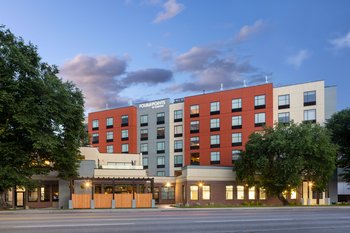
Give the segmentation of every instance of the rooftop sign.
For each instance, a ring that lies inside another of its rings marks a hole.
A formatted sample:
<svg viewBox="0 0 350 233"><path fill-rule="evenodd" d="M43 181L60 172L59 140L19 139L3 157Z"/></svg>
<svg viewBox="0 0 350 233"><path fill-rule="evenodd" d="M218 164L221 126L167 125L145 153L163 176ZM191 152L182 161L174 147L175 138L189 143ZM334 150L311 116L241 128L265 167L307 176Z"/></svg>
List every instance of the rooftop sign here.
<svg viewBox="0 0 350 233"><path fill-rule="evenodd" d="M160 108L165 107L163 106L167 103L166 102L165 100L159 100L161 101L156 101L145 103L139 104L139 108L150 108L154 109L156 108Z"/></svg>

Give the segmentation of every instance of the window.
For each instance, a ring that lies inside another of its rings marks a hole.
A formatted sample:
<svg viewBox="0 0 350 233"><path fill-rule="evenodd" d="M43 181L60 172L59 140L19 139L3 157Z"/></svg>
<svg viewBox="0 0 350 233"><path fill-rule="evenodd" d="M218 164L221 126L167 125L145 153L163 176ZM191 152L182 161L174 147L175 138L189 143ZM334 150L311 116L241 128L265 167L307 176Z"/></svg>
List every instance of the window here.
<svg viewBox="0 0 350 233"><path fill-rule="evenodd" d="M319 199L323 199L323 192L318 192L314 190L312 192L312 199L317 199L317 195Z"/></svg>
<svg viewBox="0 0 350 233"><path fill-rule="evenodd" d="M220 114L220 102L213 102L211 103L210 104L210 115Z"/></svg>
<svg viewBox="0 0 350 233"><path fill-rule="evenodd" d="M163 156L158 156L157 159L157 168L165 168L165 157Z"/></svg>
<svg viewBox="0 0 350 233"><path fill-rule="evenodd" d="M236 98L238 99L232 99L232 112L238 112L242 111L242 99L240 98Z"/></svg>
<svg viewBox="0 0 350 233"><path fill-rule="evenodd" d="M157 142L157 151L158 155L160 153L165 153L165 142Z"/></svg>
<svg viewBox="0 0 350 233"><path fill-rule="evenodd" d="M165 122L165 113L164 112L160 112L158 113L157 114L157 124L164 124Z"/></svg>
<svg viewBox="0 0 350 233"><path fill-rule="evenodd" d="M200 157L199 153L191 153L191 165L200 165L200 159L199 155Z"/></svg>
<svg viewBox="0 0 350 233"><path fill-rule="evenodd" d="M284 124L288 124L290 121L290 116L289 112L284 112L286 113L279 113L278 116L278 122Z"/></svg>
<svg viewBox="0 0 350 233"><path fill-rule="evenodd" d="M157 171L157 176L164 177L165 175L165 171Z"/></svg>
<svg viewBox="0 0 350 233"><path fill-rule="evenodd" d="M257 127L265 125L266 121L265 123L265 113L259 113L255 114L255 127Z"/></svg>
<svg viewBox="0 0 350 233"><path fill-rule="evenodd" d="M142 154L143 155L147 155L148 153L148 143L141 143L140 146L140 151Z"/></svg>
<svg viewBox="0 0 350 233"><path fill-rule="evenodd" d="M244 200L244 186L237 186L237 199L240 200Z"/></svg>
<svg viewBox="0 0 350 233"><path fill-rule="evenodd" d="M220 152L216 151L217 152L210 152L211 162L209 163L214 164L220 164Z"/></svg>
<svg viewBox="0 0 350 233"><path fill-rule="evenodd" d="M316 123L316 109L311 109L309 110L305 110L304 113L304 122L309 122Z"/></svg>
<svg viewBox="0 0 350 233"><path fill-rule="evenodd" d="M106 133L106 142L113 142L113 138L114 134L113 136L113 131L110 131Z"/></svg>
<svg viewBox="0 0 350 233"><path fill-rule="evenodd" d="M226 200L233 200L233 185L226 185Z"/></svg>
<svg viewBox="0 0 350 233"><path fill-rule="evenodd" d="M99 134L97 133L93 133L92 136L92 144L96 144L99 143Z"/></svg>
<svg viewBox="0 0 350 233"><path fill-rule="evenodd" d="M190 149L199 149L199 137L191 137L190 140Z"/></svg>
<svg viewBox="0 0 350 233"><path fill-rule="evenodd" d="M242 116L233 116L232 119L232 129L241 129L242 127Z"/></svg>
<svg viewBox="0 0 350 233"><path fill-rule="evenodd" d="M259 199L262 200L266 200L266 190L263 188L259 188Z"/></svg>
<svg viewBox="0 0 350 233"><path fill-rule="evenodd" d="M190 108L190 117L198 117L199 115L199 105L192 105Z"/></svg>
<svg viewBox="0 0 350 233"><path fill-rule="evenodd" d="M140 131L140 135L141 141L148 140L148 129L141 129Z"/></svg>
<svg viewBox="0 0 350 233"><path fill-rule="evenodd" d="M190 200L198 200L198 188L199 190L198 186L192 186L194 185L190 186Z"/></svg>
<svg viewBox="0 0 350 233"><path fill-rule="evenodd" d="M181 125L176 125L178 126L174 126L174 137L182 137L183 135L183 126Z"/></svg>
<svg viewBox="0 0 350 233"><path fill-rule="evenodd" d="M148 115L141 115L140 118L140 126L148 126Z"/></svg>
<svg viewBox="0 0 350 233"><path fill-rule="evenodd" d="M216 148L220 147L220 135L211 135L210 138L210 147L212 148Z"/></svg>
<svg viewBox="0 0 350 233"><path fill-rule="evenodd" d="M40 188L40 201L43 202L50 201L50 189L51 189L50 185L45 185L45 186Z"/></svg>
<svg viewBox="0 0 350 233"><path fill-rule="evenodd" d="M31 202L37 202L38 200L38 189L36 188L34 188L28 191L28 201Z"/></svg>
<svg viewBox="0 0 350 233"><path fill-rule="evenodd" d="M92 130L98 130L99 128L99 121L97 120L93 120L92 123Z"/></svg>
<svg viewBox="0 0 350 233"><path fill-rule="evenodd" d="M107 153L113 153L113 145L107 145L106 149L107 151Z"/></svg>
<svg viewBox="0 0 350 233"><path fill-rule="evenodd" d="M121 133L121 139L122 141L130 139L128 137L128 130L122 130Z"/></svg>
<svg viewBox="0 0 350 233"><path fill-rule="evenodd" d="M174 143L174 152L182 152L183 150L183 141L181 140L175 140Z"/></svg>
<svg viewBox="0 0 350 233"><path fill-rule="evenodd" d="M203 185L202 188L202 199L205 200L210 200L210 186L208 185Z"/></svg>
<svg viewBox="0 0 350 233"><path fill-rule="evenodd" d="M241 146L242 144L242 133L233 133L232 136L232 146Z"/></svg>
<svg viewBox="0 0 350 233"><path fill-rule="evenodd" d="M162 187L161 190L161 196L162 200L174 200L175 198L175 188L173 187Z"/></svg>
<svg viewBox="0 0 350 233"><path fill-rule="evenodd" d="M232 162L234 162L234 161L239 159L241 155L241 150L232 150Z"/></svg>
<svg viewBox="0 0 350 233"><path fill-rule="evenodd" d="M182 167L183 161L183 155L175 155L174 158L174 167Z"/></svg>
<svg viewBox="0 0 350 233"><path fill-rule="evenodd" d="M260 96L255 96L254 103L255 109L260 109L265 108L265 95L258 95Z"/></svg>
<svg viewBox="0 0 350 233"><path fill-rule="evenodd" d="M106 128L108 129L109 128L113 128L113 118L111 117L109 118L107 118L106 121Z"/></svg>
<svg viewBox="0 0 350 233"><path fill-rule="evenodd" d="M157 130L157 139L164 139L165 137L165 127L158 127Z"/></svg>
<svg viewBox="0 0 350 233"><path fill-rule="evenodd" d="M122 122L121 123L122 128L124 126L128 126L128 115L123 115L121 118Z"/></svg>
<svg viewBox="0 0 350 233"><path fill-rule="evenodd" d="M148 161L149 161L148 157L143 157L142 161L143 163L143 167L144 169L148 169L148 163L149 165Z"/></svg>
<svg viewBox="0 0 350 233"><path fill-rule="evenodd" d="M183 111L181 110L175 110L174 113L174 122L182 122L183 115L182 117L183 114Z"/></svg>
<svg viewBox="0 0 350 233"><path fill-rule="evenodd" d="M220 119L218 118L214 118L216 119L210 119L210 130L211 132L215 131L219 131L220 129Z"/></svg>
<svg viewBox="0 0 350 233"><path fill-rule="evenodd" d="M278 109L285 109L290 107L290 95L288 94L284 95L279 95L278 98Z"/></svg>
<svg viewBox="0 0 350 233"><path fill-rule="evenodd" d="M122 144L122 153L127 153L129 152L128 148L129 150L128 145L129 144Z"/></svg>
<svg viewBox="0 0 350 233"><path fill-rule="evenodd" d="M199 121L191 121L190 124L190 133L199 133Z"/></svg>
<svg viewBox="0 0 350 233"><path fill-rule="evenodd" d="M304 92L304 106L316 105L316 91L307 91L309 92Z"/></svg>
<svg viewBox="0 0 350 233"><path fill-rule="evenodd" d="M58 185L52 185L52 194L51 192L52 196L52 201L59 201L59 189Z"/></svg>
<svg viewBox="0 0 350 233"><path fill-rule="evenodd" d="M248 191L248 196L249 200L255 200L255 186L251 187L250 187Z"/></svg>
<svg viewBox="0 0 350 233"><path fill-rule="evenodd" d="M297 193L296 189L291 189L290 193L291 191L291 199L296 199L297 197Z"/></svg>

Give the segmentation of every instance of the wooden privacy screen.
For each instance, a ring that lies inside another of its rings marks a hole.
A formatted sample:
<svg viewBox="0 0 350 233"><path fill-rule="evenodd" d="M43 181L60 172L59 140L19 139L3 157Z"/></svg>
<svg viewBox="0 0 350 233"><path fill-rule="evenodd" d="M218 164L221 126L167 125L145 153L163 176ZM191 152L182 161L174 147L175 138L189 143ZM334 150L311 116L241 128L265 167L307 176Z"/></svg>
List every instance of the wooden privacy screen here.
<svg viewBox="0 0 350 233"><path fill-rule="evenodd" d="M113 194L94 194L94 200L95 208L112 208L112 202Z"/></svg>
<svg viewBox="0 0 350 233"><path fill-rule="evenodd" d="M91 194L72 194L72 203L74 209L78 209L91 208L90 202L92 197ZM94 208L112 208L112 202L113 194L94 194ZM115 204L115 208L132 208L132 204L133 194L124 193L126 194L114 194ZM150 193L143 194L139 194L135 193L136 208L152 208L152 194Z"/></svg>
<svg viewBox="0 0 350 233"><path fill-rule="evenodd" d="M135 194L136 204L136 208L151 208L152 206L152 194L150 193L147 193L143 194Z"/></svg>
<svg viewBox="0 0 350 233"><path fill-rule="evenodd" d="M114 199L115 197L115 207L118 208L132 208L132 203L133 195L131 194L126 193L124 194L115 194Z"/></svg>
<svg viewBox="0 0 350 233"><path fill-rule="evenodd" d="M91 208L90 203L91 198L91 194L72 194L72 201L73 207L74 209L79 208Z"/></svg>

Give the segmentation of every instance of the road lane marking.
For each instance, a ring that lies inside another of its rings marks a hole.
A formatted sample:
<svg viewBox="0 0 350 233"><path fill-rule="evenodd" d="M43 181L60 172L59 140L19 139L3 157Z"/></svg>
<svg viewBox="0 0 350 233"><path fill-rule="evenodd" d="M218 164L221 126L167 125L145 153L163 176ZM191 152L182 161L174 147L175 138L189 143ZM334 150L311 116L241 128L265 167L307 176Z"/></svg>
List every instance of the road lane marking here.
<svg viewBox="0 0 350 233"><path fill-rule="evenodd" d="M74 224L66 225L68 224L50 225L36 225L18 226L13 226L13 228L49 228L67 227L79 227L96 226L113 226L130 225L135 225L135 223L104 223L106 224L101 223L98 223L94 224Z"/></svg>
<svg viewBox="0 0 350 233"><path fill-rule="evenodd" d="M270 221L289 221L294 220L291 218L286 218L282 219L242 219L226 220L210 220L202 221L204 220L198 221L194 221L197 223L216 223L233 222L253 222Z"/></svg>

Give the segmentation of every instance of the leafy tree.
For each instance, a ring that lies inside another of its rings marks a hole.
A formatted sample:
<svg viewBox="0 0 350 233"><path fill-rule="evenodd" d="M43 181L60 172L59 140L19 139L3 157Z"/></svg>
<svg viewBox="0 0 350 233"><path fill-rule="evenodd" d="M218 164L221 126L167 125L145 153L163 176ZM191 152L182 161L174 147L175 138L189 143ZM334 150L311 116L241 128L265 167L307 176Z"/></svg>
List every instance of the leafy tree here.
<svg viewBox="0 0 350 233"><path fill-rule="evenodd" d="M326 126L331 132L332 141L339 146L338 155L339 153L338 160L338 166L344 169L344 173L340 175L345 179L346 182L350 183L350 109L345 109L336 113L327 121Z"/></svg>
<svg viewBox="0 0 350 233"><path fill-rule="evenodd" d="M330 137L326 129L317 124L296 124L292 123L288 126L281 124L277 125L273 128L266 128L263 133L255 133L249 136L249 140L246 145L246 149L239 160L235 164L238 180L246 183L250 186L254 185L265 188L268 194L279 198L284 205L289 204L282 194L285 191L289 191L300 186L303 180L307 180L313 182L315 191L324 191L335 167L336 146L331 143Z"/></svg>
<svg viewBox="0 0 350 233"><path fill-rule="evenodd" d="M31 183L31 176L35 174L46 174L50 171L58 171L59 177L63 179L76 176L77 163L80 157L79 148L81 141L86 137L83 124L84 109L83 108L84 102L82 92L71 82L64 82L57 77L58 69L42 62L34 45L30 43L26 44L22 38L18 38L2 26L0 26L0 198L0 206L4 206L4 195L7 190L17 185L28 187Z"/></svg>

